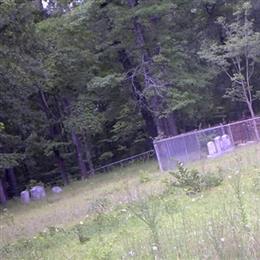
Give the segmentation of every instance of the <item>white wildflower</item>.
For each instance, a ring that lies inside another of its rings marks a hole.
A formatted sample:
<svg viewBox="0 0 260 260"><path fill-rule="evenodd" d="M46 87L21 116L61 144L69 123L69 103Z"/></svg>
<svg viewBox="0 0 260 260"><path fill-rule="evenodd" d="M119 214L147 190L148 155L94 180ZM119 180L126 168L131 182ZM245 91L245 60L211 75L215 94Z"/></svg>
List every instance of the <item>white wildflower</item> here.
<svg viewBox="0 0 260 260"><path fill-rule="evenodd" d="M158 247L154 245L153 247L152 245L152 250L154 251L158 251Z"/></svg>
<svg viewBox="0 0 260 260"><path fill-rule="evenodd" d="M131 250L131 251L128 252L128 255L131 256L135 256L135 252Z"/></svg>

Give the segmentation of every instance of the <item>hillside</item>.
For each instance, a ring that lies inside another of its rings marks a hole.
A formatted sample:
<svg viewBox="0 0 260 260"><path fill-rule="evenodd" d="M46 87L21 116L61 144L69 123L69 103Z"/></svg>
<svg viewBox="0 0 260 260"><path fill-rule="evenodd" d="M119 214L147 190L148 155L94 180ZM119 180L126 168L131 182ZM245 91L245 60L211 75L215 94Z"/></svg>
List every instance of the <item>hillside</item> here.
<svg viewBox="0 0 260 260"><path fill-rule="evenodd" d="M62 259L66 258L81 259L155 259L190 259L205 258L224 259L244 258L259 259L259 227L258 223L259 209L259 159L260 153L259 146L255 145L239 149L218 159L209 160L190 165L188 169L196 169L207 176L224 176L223 184L218 183L215 178L209 178L210 182L199 192L192 192L194 182L182 188L174 186L174 178L166 173L159 173L153 162L148 162L142 165L135 165L125 169L119 169L104 176L97 177L84 184L76 183L66 189L59 198L49 197L47 201L23 207L15 205L10 206L1 220L2 225L1 229L2 239L1 244L9 241L10 245L2 246L0 253L3 259L38 259ZM32 238L15 240L26 235ZM12 215L14 220L9 221Z"/></svg>

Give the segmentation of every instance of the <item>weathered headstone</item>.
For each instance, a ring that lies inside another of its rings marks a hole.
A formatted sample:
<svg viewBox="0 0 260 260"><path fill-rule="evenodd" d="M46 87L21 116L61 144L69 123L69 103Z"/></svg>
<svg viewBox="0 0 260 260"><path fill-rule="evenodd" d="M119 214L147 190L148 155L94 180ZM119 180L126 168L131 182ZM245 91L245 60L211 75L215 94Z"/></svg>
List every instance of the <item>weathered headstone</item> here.
<svg viewBox="0 0 260 260"><path fill-rule="evenodd" d="M31 198L35 200L40 200L46 197L46 193L44 187L40 186L35 186L30 190L31 196Z"/></svg>
<svg viewBox="0 0 260 260"><path fill-rule="evenodd" d="M53 188L51 189L53 193L57 193L55 194L60 193L63 191L61 187L57 186L53 186L55 187L51 187Z"/></svg>
<svg viewBox="0 0 260 260"><path fill-rule="evenodd" d="M214 138L215 145L216 147L217 153L221 153L222 152L221 145L221 138L222 137L218 136Z"/></svg>
<svg viewBox="0 0 260 260"><path fill-rule="evenodd" d="M25 190L26 191L22 191L20 194L20 198L22 203L27 204L31 203L30 202L30 195L29 191Z"/></svg>
<svg viewBox="0 0 260 260"><path fill-rule="evenodd" d="M207 143L207 145L209 157L211 157L215 155L217 153L215 143L211 141Z"/></svg>
<svg viewBox="0 0 260 260"><path fill-rule="evenodd" d="M230 139L228 135L223 135L222 138L221 147L222 145L222 150L226 151L232 149L232 144Z"/></svg>

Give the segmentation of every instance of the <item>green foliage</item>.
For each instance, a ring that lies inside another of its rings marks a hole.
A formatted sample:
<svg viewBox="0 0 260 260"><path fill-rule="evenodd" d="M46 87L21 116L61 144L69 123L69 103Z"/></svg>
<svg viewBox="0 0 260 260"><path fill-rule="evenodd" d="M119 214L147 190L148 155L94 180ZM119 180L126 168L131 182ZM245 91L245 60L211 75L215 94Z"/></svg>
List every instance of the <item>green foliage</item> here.
<svg viewBox="0 0 260 260"><path fill-rule="evenodd" d="M8 213L15 217L15 225L1 223L4 242L0 249L0 256L4 259L40 259L72 257L76 259L118 259L122 258L153 259L202 259L206 258L231 259L246 259L259 258L259 244L255 241L259 236L259 196L253 192L254 184L253 178L259 176L259 145L241 148L234 154L228 154L216 160L210 160L196 163L198 167L203 167L205 172L218 172L220 164L220 171L226 173L224 184L191 197L186 196L181 189L173 189L171 193L165 191L162 182L166 177L158 174L158 170L154 163L142 165L143 171L149 171L153 181L144 186L138 182L139 176L140 164L126 168L124 174L118 172L93 178L90 182L73 184L76 190L69 187L64 190L63 198L52 206L42 203L26 205L15 208L13 202ZM88 211L90 204L106 204L101 199L111 195L111 202L115 208L107 207L102 211L92 212ZM125 188L121 184L129 181L137 185L131 187L131 192L133 196L129 198L129 204L121 204L125 194ZM47 227L38 234L28 239L16 240L18 235L31 234L39 231L39 220ZM66 229L57 226L62 220ZM6 239L10 233L16 241ZM69 204L73 204L75 211L70 208ZM235 159L238 153L242 158ZM28 225L23 224L30 218ZM70 227L74 222L79 223L74 226ZM76 232L81 232L80 239ZM121 186L121 191L115 188ZM148 196L147 191L154 196ZM79 218L85 219L79 222ZM141 195L136 197L136 193Z"/></svg>
<svg viewBox="0 0 260 260"><path fill-rule="evenodd" d="M184 167L182 163L179 162L177 165L177 171L173 172L170 172L171 175L175 177L177 181L175 185L188 189L188 191L195 192L200 192L201 190L202 185L201 174L195 169L189 170L189 169Z"/></svg>
<svg viewBox="0 0 260 260"><path fill-rule="evenodd" d="M23 158L23 156L22 154L10 153L11 154L4 153L0 153L0 169L6 169L14 167L19 165L19 161Z"/></svg>
<svg viewBox="0 0 260 260"><path fill-rule="evenodd" d="M216 42L201 56L217 65L223 65L225 70L229 69L233 59L239 56L243 64L244 56L240 57L245 47L248 55L250 68L258 62L259 40L258 21L240 19L244 14L248 14L250 6L238 0L226 2L211 0L191 1L187 0L165 1L152 0L136 1L136 5L132 6L129 1L95 1L73 2L73 9L68 6L71 1L50 1L47 10L41 10L39 1L22 1L7 0L0 3L0 144L0 168L16 167L18 180L29 180L28 174L40 180L55 173L66 173L74 175L79 167L79 158L85 161L87 168L97 167L151 149L153 139L157 134L165 136L176 134L169 126L182 132L210 124L216 124L226 117L231 120L239 118L245 109L221 99L224 93L236 102L244 97L236 82L245 82L244 68L240 72L232 71L231 80L233 84L231 88L215 67L207 67L197 54L203 40ZM247 90L252 94L252 102L259 97L256 69ZM213 22L217 16L227 17L217 24ZM73 142L72 132L78 136L78 146ZM225 44L217 44L221 39Z"/></svg>
<svg viewBox="0 0 260 260"><path fill-rule="evenodd" d="M0 122L0 131L1 133L4 129L5 128L4 123Z"/></svg>
<svg viewBox="0 0 260 260"><path fill-rule="evenodd" d="M250 2L245 2L239 10L234 13L234 22L228 23L224 17L219 17L217 21L223 29L226 35L223 45L215 42L207 46L202 46L201 50L199 53L201 57L210 63L218 67L226 73L232 82L232 86L227 89L225 96L232 99L234 101L241 101L247 103L252 102L256 97L255 92L251 83L251 79L254 74L254 67L260 55L260 33L255 31L253 21L249 19L250 11L252 7ZM233 67L232 71L230 71L229 67Z"/></svg>
<svg viewBox="0 0 260 260"><path fill-rule="evenodd" d="M200 192L205 189L211 188L212 187L219 186L223 181L223 175L220 169L218 172L212 173L211 172L201 173L196 169L191 169L185 168L183 164L178 162L177 166L177 170L174 172L170 172L170 173L176 180L174 183L176 186L184 188L187 192L187 193Z"/></svg>

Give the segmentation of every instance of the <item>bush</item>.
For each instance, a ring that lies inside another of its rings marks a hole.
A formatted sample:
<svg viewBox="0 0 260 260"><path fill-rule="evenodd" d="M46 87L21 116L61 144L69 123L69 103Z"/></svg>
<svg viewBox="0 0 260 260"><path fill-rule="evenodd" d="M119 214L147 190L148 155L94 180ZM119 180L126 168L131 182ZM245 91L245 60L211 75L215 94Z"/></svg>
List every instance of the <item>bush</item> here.
<svg viewBox="0 0 260 260"><path fill-rule="evenodd" d="M223 181L223 176L220 170L218 172L214 173L209 172L205 173L201 173L196 169L189 169L184 167L183 163L178 163L177 166L177 171L171 172L170 173L171 175L175 177L176 181L174 183L175 186L178 186L186 189L188 193L193 192L198 193L196 192L200 192L204 189L206 189L220 185Z"/></svg>
<svg viewBox="0 0 260 260"><path fill-rule="evenodd" d="M221 182L222 184L224 177L223 179L223 175L220 169L218 172L209 172L205 173L202 177L203 177L203 183L205 187L205 188L209 188L214 187L221 185Z"/></svg>

